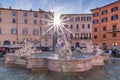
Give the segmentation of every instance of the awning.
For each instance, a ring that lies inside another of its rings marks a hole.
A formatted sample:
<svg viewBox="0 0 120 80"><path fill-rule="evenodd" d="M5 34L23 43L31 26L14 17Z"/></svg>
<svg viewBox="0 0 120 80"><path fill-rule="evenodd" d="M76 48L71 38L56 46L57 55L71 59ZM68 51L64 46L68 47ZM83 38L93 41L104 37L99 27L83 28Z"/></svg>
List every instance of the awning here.
<svg viewBox="0 0 120 80"><path fill-rule="evenodd" d="M21 46L17 44L15 45L10 45L9 48L21 48Z"/></svg>
<svg viewBox="0 0 120 80"><path fill-rule="evenodd" d="M40 45L39 44L35 44L35 45L32 46L34 47L40 47Z"/></svg>
<svg viewBox="0 0 120 80"><path fill-rule="evenodd" d="M20 48L21 46L17 44L15 45L0 45L0 47L11 48Z"/></svg>

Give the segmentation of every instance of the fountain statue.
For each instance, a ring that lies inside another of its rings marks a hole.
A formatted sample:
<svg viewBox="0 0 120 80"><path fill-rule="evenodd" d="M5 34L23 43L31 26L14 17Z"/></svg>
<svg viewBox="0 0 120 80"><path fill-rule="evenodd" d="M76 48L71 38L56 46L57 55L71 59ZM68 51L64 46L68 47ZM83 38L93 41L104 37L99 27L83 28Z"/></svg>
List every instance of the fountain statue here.
<svg viewBox="0 0 120 80"><path fill-rule="evenodd" d="M56 47L57 47L56 51L59 55L68 59L68 58L72 57L72 53L70 43L68 42L64 43L62 39L60 38L58 38Z"/></svg>
<svg viewBox="0 0 120 80"><path fill-rule="evenodd" d="M81 49L81 52L84 53L93 53L94 49L94 46L92 44L88 43L87 45L86 43L86 48Z"/></svg>
<svg viewBox="0 0 120 80"><path fill-rule="evenodd" d="M41 53L43 51L39 50L39 51L34 48L33 47L34 43L31 42L26 40L25 38L24 43L22 46L22 48L16 51L15 50L15 55L18 57L27 57L31 55L32 54L37 53Z"/></svg>

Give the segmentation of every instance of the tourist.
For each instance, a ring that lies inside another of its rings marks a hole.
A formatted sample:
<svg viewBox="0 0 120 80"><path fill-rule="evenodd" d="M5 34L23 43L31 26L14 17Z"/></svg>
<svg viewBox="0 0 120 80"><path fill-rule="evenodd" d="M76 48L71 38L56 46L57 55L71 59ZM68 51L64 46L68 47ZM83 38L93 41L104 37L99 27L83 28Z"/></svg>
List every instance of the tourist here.
<svg viewBox="0 0 120 80"><path fill-rule="evenodd" d="M110 49L108 54L111 56L112 52L112 49Z"/></svg>
<svg viewBox="0 0 120 80"><path fill-rule="evenodd" d="M112 53L113 57L116 57L116 52L117 48L116 45L113 45L112 48Z"/></svg>

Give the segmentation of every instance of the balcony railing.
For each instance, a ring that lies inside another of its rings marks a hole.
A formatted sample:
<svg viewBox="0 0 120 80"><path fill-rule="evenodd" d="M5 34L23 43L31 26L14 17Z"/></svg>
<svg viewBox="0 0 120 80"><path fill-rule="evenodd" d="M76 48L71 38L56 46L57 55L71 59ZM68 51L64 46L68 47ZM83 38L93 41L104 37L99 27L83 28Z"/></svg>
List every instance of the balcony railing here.
<svg viewBox="0 0 120 80"><path fill-rule="evenodd" d="M88 40L92 38L90 37L81 37L80 38L76 37L78 38L74 37L74 40Z"/></svg>
<svg viewBox="0 0 120 80"><path fill-rule="evenodd" d="M114 29L109 29L108 32L120 32L120 28L112 28Z"/></svg>

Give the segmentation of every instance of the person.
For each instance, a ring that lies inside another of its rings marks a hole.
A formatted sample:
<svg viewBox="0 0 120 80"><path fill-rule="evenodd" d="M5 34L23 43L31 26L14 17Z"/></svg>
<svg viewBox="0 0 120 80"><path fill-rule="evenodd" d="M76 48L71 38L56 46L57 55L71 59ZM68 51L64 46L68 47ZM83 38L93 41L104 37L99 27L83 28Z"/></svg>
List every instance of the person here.
<svg viewBox="0 0 120 80"><path fill-rule="evenodd" d="M112 51L112 49L110 49L108 53L111 57Z"/></svg>
<svg viewBox="0 0 120 80"><path fill-rule="evenodd" d="M112 53L113 57L116 57L116 52L117 48L116 45L113 45L112 48Z"/></svg>

